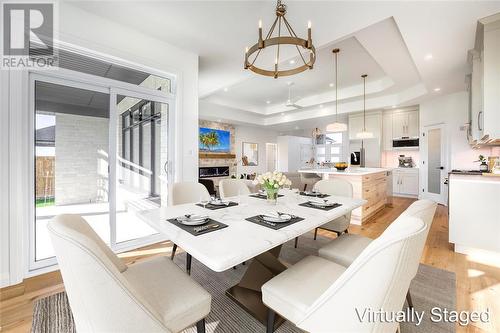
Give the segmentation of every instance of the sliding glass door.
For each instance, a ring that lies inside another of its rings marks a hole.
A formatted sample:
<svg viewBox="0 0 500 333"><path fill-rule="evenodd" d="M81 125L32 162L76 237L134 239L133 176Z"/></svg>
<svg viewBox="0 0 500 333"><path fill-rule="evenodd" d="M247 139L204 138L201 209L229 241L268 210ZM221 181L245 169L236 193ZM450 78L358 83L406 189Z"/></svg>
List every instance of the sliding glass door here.
<svg viewBox="0 0 500 333"><path fill-rule="evenodd" d="M149 95L146 89L133 89L118 88L106 82L95 85L76 80L37 74L30 74L30 81L33 139L32 168L33 172L32 209L32 222L29 235L30 249L29 271L57 264L46 224L55 216L68 213L81 215L104 241L117 251L153 243L165 239L140 219L137 213L141 211L167 205L168 183L172 176L171 169L173 128L172 124L173 98L170 94L163 96L155 91Z"/></svg>
<svg viewBox="0 0 500 333"><path fill-rule="evenodd" d="M116 228L114 232L114 240L118 246L125 242L133 242L157 234L154 230L136 216L139 211L156 208L167 204L168 186L168 150L169 100L160 101L136 94L124 93L112 93L115 102L113 111L116 134L116 161L115 165L116 181Z"/></svg>

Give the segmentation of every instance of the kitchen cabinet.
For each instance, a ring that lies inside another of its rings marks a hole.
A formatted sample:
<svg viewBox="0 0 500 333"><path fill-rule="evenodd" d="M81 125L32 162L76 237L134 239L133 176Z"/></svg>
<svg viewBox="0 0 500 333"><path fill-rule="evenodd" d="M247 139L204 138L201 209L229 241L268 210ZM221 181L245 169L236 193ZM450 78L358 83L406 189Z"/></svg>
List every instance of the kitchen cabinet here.
<svg viewBox="0 0 500 333"><path fill-rule="evenodd" d="M470 95L469 104L470 130L469 143L474 145L479 144L487 144L500 145L500 94L498 93L500 90L500 14L496 14L479 20L477 27L475 48L469 51L468 62L472 69L469 91Z"/></svg>
<svg viewBox="0 0 500 333"><path fill-rule="evenodd" d="M382 112L371 112L366 114L366 130L373 133L375 139L381 139L382 123ZM363 114L349 115L349 140L359 140L355 135L363 130ZM371 138L367 140L372 140Z"/></svg>
<svg viewBox="0 0 500 333"><path fill-rule="evenodd" d="M384 112L383 117L383 150L388 151L388 150L392 150L393 128L393 116L392 112Z"/></svg>
<svg viewBox="0 0 500 333"><path fill-rule="evenodd" d="M393 150L392 144L394 138L409 137L419 137L419 110L398 110L394 111L390 110L388 111L384 111L383 116L383 125L382 148L384 151Z"/></svg>
<svg viewBox="0 0 500 333"><path fill-rule="evenodd" d="M416 110L408 111L394 112L392 119L392 138L409 137L418 137L419 131L419 118L417 109Z"/></svg>
<svg viewBox="0 0 500 333"><path fill-rule="evenodd" d="M396 196L402 196L417 197L419 193L419 176L418 169L414 168L402 169L404 168L398 168L393 170L393 194Z"/></svg>

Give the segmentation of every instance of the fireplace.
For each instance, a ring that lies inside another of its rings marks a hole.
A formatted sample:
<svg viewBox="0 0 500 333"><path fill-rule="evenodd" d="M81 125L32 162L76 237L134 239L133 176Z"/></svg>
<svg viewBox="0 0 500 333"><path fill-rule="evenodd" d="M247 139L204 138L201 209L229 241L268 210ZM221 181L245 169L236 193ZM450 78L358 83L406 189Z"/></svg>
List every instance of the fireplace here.
<svg viewBox="0 0 500 333"><path fill-rule="evenodd" d="M222 177L229 177L229 166L220 166L218 167L199 167L199 178L203 178Z"/></svg>

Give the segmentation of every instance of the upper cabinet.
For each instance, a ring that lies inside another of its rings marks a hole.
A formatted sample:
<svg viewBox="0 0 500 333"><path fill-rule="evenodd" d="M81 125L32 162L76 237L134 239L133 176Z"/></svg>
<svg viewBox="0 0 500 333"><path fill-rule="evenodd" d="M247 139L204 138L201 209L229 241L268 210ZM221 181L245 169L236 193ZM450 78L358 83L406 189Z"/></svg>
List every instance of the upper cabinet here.
<svg viewBox="0 0 500 333"><path fill-rule="evenodd" d="M374 138L379 139L381 138L382 124L382 112L371 112L366 114L366 130L374 134ZM363 130L363 114L349 115L349 140L358 140L356 134Z"/></svg>
<svg viewBox="0 0 500 333"><path fill-rule="evenodd" d="M469 104L470 109L469 113L470 117L470 144L493 144L500 145L500 32L500 14L496 14L479 20L477 27L475 45L474 49L469 52L469 63L472 69L469 88L470 96Z"/></svg>
<svg viewBox="0 0 500 333"><path fill-rule="evenodd" d="M394 111L390 110L388 111L384 111L383 116L383 150L393 150L392 144L394 138L410 137L419 137L419 110L396 110Z"/></svg>
<svg viewBox="0 0 500 333"><path fill-rule="evenodd" d="M417 110L410 111L396 111L393 113L392 124L392 138L411 137L418 137L419 127L418 119L419 119Z"/></svg>

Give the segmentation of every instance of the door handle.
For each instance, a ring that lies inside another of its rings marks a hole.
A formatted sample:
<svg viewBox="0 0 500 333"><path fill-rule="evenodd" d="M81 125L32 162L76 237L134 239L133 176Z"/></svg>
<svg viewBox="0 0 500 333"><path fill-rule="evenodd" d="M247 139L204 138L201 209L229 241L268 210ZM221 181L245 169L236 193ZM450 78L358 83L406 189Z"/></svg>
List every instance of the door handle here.
<svg viewBox="0 0 500 333"><path fill-rule="evenodd" d="M167 160L164 164L164 168L165 174L168 174L168 162Z"/></svg>
<svg viewBox="0 0 500 333"><path fill-rule="evenodd" d="M444 170L444 167L442 166L438 167L436 169Z"/></svg>
<svg viewBox="0 0 500 333"><path fill-rule="evenodd" d="M478 114L477 118L478 126L478 130L481 131L483 130L480 123L480 119L481 115L483 112L484 111L480 111Z"/></svg>

